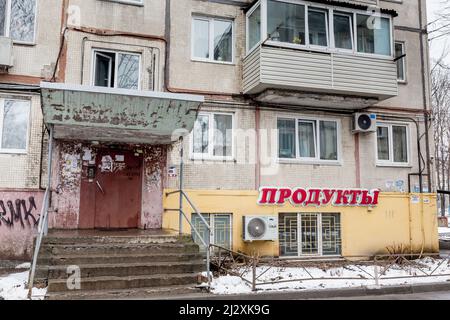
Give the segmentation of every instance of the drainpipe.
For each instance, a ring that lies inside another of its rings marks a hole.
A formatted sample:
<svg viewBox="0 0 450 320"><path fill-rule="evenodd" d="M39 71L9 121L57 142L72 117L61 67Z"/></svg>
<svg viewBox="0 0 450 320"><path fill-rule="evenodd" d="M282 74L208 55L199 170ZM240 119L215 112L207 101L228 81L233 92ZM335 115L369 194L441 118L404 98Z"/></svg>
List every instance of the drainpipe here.
<svg viewBox="0 0 450 320"><path fill-rule="evenodd" d="M427 99L427 85L429 88L429 83L425 74L429 70L428 66L429 64L428 57L428 53L425 57L424 48L424 33L427 30L423 30L424 25L422 8L423 2L422 0L418 0L419 23L420 25L420 42L421 66L422 79L423 93L423 106L425 117L425 131L426 153L426 165L428 176L428 192L431 192L431 181L430 158L429 136L428 123L429 122L428 115L428 111L429 99ZM427 66L427 69L424 68Z"/></svg>

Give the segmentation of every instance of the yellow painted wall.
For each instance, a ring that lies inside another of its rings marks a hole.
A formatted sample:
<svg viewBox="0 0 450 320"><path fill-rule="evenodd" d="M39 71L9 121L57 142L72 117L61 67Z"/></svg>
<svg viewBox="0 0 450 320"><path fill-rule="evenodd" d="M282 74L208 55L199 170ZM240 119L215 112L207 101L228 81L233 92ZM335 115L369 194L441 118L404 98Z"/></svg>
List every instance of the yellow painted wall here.
<svg viewBox="0 0 450 320"><path fill-rule="evenodd" d="M386 247L401 245L411 247L414 253L422 251L426 253L438 252L439 248L438 241L436 206L436 194L422 194L380 193L379 203L375 208L359 207L337 207L332 205L321 207L296 207L287 202L284 206L261 206L257 204L258 191L202 190L184 190L200 212L207 213L232 213L233 230L232 234L234 251L241 251L248 254L258 253L262 256L279 256L279 245L277 241L264 241L244 242L242 237L243 223L242 217L246 215L272 215L276 216L280 213L310 212L341 213L342 256L366 256L387 253ZM163 217L163 228L178 230L178 212L172 211L165 211ZM164 199L164 209L178 209L179 194L166 195L166 193L174 190L165 190ZM193 210L184 200L184 211L189 217ZM183 233L190 233L190 226L184 218L183 223ZM413 197L419 197L419 201L413 201Z"/></svg>

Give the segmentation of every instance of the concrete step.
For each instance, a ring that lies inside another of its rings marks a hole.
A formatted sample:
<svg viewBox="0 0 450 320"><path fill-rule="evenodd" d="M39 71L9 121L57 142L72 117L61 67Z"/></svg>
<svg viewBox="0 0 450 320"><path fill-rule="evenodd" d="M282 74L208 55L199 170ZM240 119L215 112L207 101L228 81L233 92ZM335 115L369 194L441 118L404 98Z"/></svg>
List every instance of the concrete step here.
<svg viewBox="0 0 450 320"><path fill-rule="evenodd" d="M150 253L136 254L94 254L52 255L40 255L38 261L38 265L45 265L49 266L54 265L74 265L97 264L135 263L157 262L194 261L203 259L203 255L199 253L156 253L148 252Z"/></svg>
<svg viewBox="0 0 450 320"><path fill-rule="evenodd" d="M92 291L88 290L80 291L76 290L64 292L58 292L48 293L45 298L47 300L93 300L134 299L142 299L168 297L175 295L188 295L201 293L201 289L197 288L193 285L184 285L180 286L174 285L176 286L153 287L130 289L100 290Z"/></svg>
<svg viewBox="0 0 450 320"><path fill-rule="evenodd" d="M82 277L80 283L80 291L115 290L120 289L141 288L179 285L194 285L197 283L198 275L197 273L189 273L185 274L162 274L124 277L108 276L85 278ZM67 281L64 279L49 279L48 284L48 293L71 291L67 287Z"/></svg>
<svg viewBox="0 0 450 320"><path fill-rule="evenodd" d="M134 244L112 243L87 243L65 244L48 244L41 246L40 255L60 255L83 254L91 255L92 254L105 254L109 255L118 254L127 254L134 255L132 254L158 253L198 253L199 249L198 245L192 242L190 243L183 243L178 242L174 243L163 243L157 244L153 243L149 244Z"/></svg>
<svg viewBox="0 0 450 320"><path fill-rule="evenodd" d="M143 235L135 236L137 235L111 236L96 236L92 235L86 236L70 236L64 237L48 236L43 239L43 245L48 244L81 244L85 243L94 244L107 244L111 243L130 244L152 244L165 243L186 242L192 239L188 236L182 236L169 234L167 235L147 236Z"/></svg>
<svg viewBox="0 0 450 320"><path fill-rule="evenodd" d="M82 279L87 278L106 276L115 276L122 277L148 275L163 274L173 274L194 273L198 273L204 270L205 266L202 260L195 261L173 262L134 263L110 264L97 264L79 265L80 274ZM59 265L57 266L50 266L48 269L48 275L49 279L67 279L68 277L67 269L68 265ZM71 275L74 269L70 273Z"/></svg>

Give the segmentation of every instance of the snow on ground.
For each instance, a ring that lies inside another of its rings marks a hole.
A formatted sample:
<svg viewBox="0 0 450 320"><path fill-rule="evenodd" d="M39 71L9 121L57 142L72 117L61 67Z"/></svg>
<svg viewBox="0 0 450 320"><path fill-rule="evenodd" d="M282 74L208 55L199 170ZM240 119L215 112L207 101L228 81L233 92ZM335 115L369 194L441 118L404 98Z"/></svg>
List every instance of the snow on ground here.
<svg viewBox="0 0 450 320"><path fill-rule="evenodd" d="M24 272L14 273L4 276L0 277L0 300L26 300L28 292L27 281L28 283L29 270ZM33 288L32 295L32 299L36 299L39 300L43 299L46 293L47 288L41 289L37 288ZM18 269L22 268L23 269L29 267L29 264L22 264L16 267Z"/></svg>
<svg viewBox="0 0 450 320"><path fill-rule="evenodd" d="M331 268L324 270L318 268L310 267L305 269L298 267L272 267L257 280L257 288L258 292L266 291L273 291L312 290L336 288L363 287L368 287L375 286L375 281L372 277L374 274L374 265L348 265L344 267ZM388 269L385 275L381 276L379 280L379 285L383 286L422 283L428 283L450 281L450 262L439 259L425 258L414 262L420 263L420 268L429 274L436 268L433 276L419 277L425 275L418 267L407 265L400 266L395 265ZM251 293L251 285L240 278L240 277L227 275L214 278L211 284L212 292L216 294L232 294ZM310 274L318 280L300 280L289 282L282 282L271 284L261 284L267 282L312 278L308 275ZM267 266L257 267L257 276L267 270ZM242 276L251 282L252 276L250 270ZM412 278L388 279L390 277L400 277L402 276L417 276ZM333 278L330 280L319 278ZM445 276L436 276L436 274L440 274Z"/></svg>

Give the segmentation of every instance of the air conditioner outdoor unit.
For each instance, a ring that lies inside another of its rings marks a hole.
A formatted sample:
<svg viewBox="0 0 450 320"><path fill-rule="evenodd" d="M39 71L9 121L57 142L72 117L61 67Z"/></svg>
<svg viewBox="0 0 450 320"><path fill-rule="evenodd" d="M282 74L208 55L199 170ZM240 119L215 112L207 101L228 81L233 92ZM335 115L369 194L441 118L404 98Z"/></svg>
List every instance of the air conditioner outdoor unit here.
<svg viewBox="0 0 450 320"><path fill-rule="evenodd" d="M243 233L244 241L263 241L278 240L278 217L270 216L243 216L243 226L244 228Z"/></svg>
<svg viewBox="0 0 450 320"><path fill-rule="evenodd" d="M0 37L0 69L6 70L6 71L11 67L13 66L13 42L11 38L5 37Z"/></svg>
<svg viewBox="0 0 450 320"><path fill-rule="evenodd" d="M360 133L375 132L376 130L376 126L377 118L376 114L370 113L354 113L353 116L353 125L352 132L355 133Z"/></svg>

